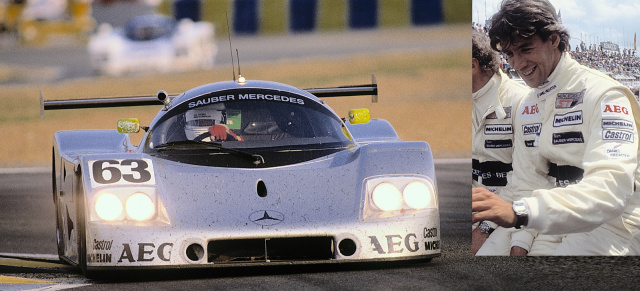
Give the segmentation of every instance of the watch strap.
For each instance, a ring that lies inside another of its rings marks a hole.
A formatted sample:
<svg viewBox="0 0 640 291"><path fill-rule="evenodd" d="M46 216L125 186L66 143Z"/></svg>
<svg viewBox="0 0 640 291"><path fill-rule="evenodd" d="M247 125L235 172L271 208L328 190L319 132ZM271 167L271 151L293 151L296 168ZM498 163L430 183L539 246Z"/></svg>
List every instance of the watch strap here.
<svg viewBox="0 0 640 291"><path fill-rule="evenodd" d="M527 225L528 221L528 209L526 204L522 201L518 200L513 202L513 210L516 216L516 223L515 228L517 229L521 229L523 225Z"/></svg>

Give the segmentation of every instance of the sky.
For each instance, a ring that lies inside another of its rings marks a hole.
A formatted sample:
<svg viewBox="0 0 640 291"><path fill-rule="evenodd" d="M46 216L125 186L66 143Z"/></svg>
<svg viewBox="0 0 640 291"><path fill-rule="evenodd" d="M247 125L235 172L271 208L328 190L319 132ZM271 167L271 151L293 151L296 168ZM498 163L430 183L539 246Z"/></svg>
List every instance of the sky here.
<svg viewBox="0 0 640 291"><path fill-rule="evenodd" d="M622 48L633 49L634 33L638 37L637 45L640 49L640 1L636 0L549 0L560 14L563 24L569 31L571 38L570 42L572 50L582 41L587 45L606 41L610 41L617 44ZM498 11L501 0L472 0L472 22L484 24L489 17Z"/></svg>

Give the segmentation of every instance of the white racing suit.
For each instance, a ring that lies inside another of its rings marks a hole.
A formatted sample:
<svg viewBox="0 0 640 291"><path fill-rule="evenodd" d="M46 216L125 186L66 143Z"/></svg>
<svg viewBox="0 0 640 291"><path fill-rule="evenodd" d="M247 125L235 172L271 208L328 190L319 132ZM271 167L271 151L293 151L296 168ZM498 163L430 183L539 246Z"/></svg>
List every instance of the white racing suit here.
<svg viewBox="0 0 640 291"><path fill-rule="evenodd" d="M640 255L640 203L638 159L638 127L640 123L640 109L632 93L618 82L599 72L585 67L570 58L569 53L563 53L561 60L547 81L531 93L522 103L516 116L516 124L521 127L516 133L516 142L524 142L525 146L515 146L512 199L525 201L529 211L527 230L535 230L544 235L537 236L530 254L577 255ZM545 173L554 178L555 185L547 185ZM541 128L535 136L530 133L537 128Z"/></svg>
<svg viewBox="0 0 640 291"><path fill-rule="evenodd" d="M521 99L526 96L530 89L513 81L499 70L483 88L472 94L473 100L472 122L473 135L472 159L473 157L472 182L473 187L485 187L491 191L499 194L499 190L507 184L507 175L512 169L513 135L513 116L512 111Z"/></svg>
<svg viewBox="0 0 640 291"><path fill-rule="evenodd" d="M507 176L512 170L513 134L513 111L520 100L529 92L530 88L519 84L512 80L505 74L500 71L494 74L484 87L472 94L473 100L472 123L473 132L472 165L472 187L484 187L499 195L501 190L507 183ZM490 222L493 229L497 228L496 223ZM477 227L477 222L473 227Z"/></svg>
<svg viewBox="0 0 640 291"><path fill-rule="evenodd" d="M510 175L508 185L500 191L501 197L509 202L531 196L532 191L540 188L549 189L554 187L555 178L548 176L548 161L539 158L538 147L534 145L542 127L542 120L535 94L529 94L514 107L514 149L512 166L518 170ZM485 242L476 255L482 256L493 255L508 256L512 247L517 246L527 250L529 255L552 255L559 238L552 236L543 236L533 229L519 229L498 227ZM534 246L534 237L536 241Z"/></svg>

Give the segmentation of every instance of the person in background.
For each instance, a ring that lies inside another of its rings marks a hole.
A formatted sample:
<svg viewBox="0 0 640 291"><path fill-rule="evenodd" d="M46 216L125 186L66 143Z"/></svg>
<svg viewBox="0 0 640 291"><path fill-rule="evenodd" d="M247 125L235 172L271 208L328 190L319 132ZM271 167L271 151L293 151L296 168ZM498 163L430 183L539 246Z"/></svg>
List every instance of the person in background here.
<svg viewBox="0 0 640 291"><path fill-rule="evenodd" d="M474 187L485 187L491 191L498 194L507 183L507 174L512 171L513 129L512 124L513 110L521 98L528 94L529 88L514 82L499 69L499 54L491 48L488 37L485 33L474 31L472 35L472 90L473 110L472 114L473 142L472 156L473 160L472 183ZM496 229L497 225L488 221L482 221L479 227L475 223L472 233L474 255L489 235Z"/></svg>

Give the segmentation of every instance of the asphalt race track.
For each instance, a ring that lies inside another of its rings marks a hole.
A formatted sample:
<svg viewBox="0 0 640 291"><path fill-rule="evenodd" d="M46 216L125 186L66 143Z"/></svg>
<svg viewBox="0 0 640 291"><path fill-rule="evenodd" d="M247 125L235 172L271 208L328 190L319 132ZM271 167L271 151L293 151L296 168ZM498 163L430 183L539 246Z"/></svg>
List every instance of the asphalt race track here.
<svg viewBox="0 0 640 291"><path fill-rule="evenodd" d="M111 290L115 289L144 290L231 289L256 290L308 289L315 290L360 290L364 289L427 290L591 290L601 289L622 290L638 289L635 283L640 283L640 260L635 258L579 257L512 258L504 257L474 258L470 253L470 211L468 174L470 170L470 161L458 160L440 160L436 165L441 216L442 256L428 263L418 262L394 264L309 266L295 267L223 269L182 272L138 274L131 276L97 280L87 280L76 270L57 261L56 255L54 207L51 196L50 172L46 169L37 169L29 171L10 171L4 170L0 172L0 238L0 290L25 290L43 288L61 289L75 287L79 290Z"/></svg>

